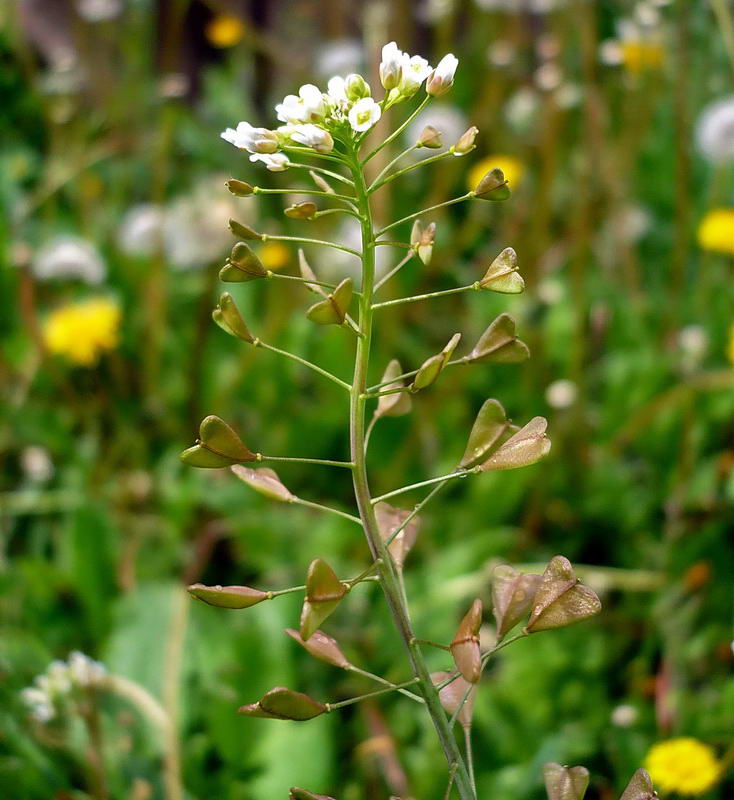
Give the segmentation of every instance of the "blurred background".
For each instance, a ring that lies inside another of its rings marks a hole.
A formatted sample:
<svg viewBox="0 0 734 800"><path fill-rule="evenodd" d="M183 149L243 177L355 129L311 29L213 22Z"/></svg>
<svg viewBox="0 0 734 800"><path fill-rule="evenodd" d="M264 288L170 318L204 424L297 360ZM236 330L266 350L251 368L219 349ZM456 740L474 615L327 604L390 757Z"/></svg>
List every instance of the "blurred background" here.
<svg viewBox="0 0 734 800"><path fill-rule="evenodd" d="M374 688L358 678L312 659L281 631L297 622L301 598L293 594L239 613L196 604L182 588L193 581L278 588L301 583L309 560L324 556L344 578L366 566L366 546L348 522L264 499L223 471L185 469L177 457L208 412L230 420L254 450L341 460L347 454L346 404L340 391L300 366L226 336L209 318L220 289L216 274L234 241L226 226L230 215L263 231L352 242L356 232L332 217L306 224L282 216L289 197L235 199L223 185L233 176L265 187L306 187L298 174L270 174L218 137L241 120L274 128L274 104L301 85L360 70L376 88L380 48L388 40L435 63L448 51L460 58L455 88L425 111L399 144L404 148L430 123L452 144L470 124L481 129L474 153L419 170L377 195L375 215L385 222L465 192L489 167L502 166L514 191L509 202L461 204L426 217L439 225L431 264L410 263L385 289L385 299L472 283L504 246L515 247L528 290L515 297L470 293L379 312L372 383L393 356L412 370L460 330L469 346L500 310L512 313L533 357L521 366L484 365L449 372L415 399L412 415L379 423L370 442L374 493L448 472L457 462L481 402L497 396L517 423L546 414L554 450L536 467L456 482L425 512L423 529L405 568L415 628L426 638L448 641L474 595L489 601L489 572L499 562L537 568L558 552L570 557L604 602L603 614L579 626L522 640L491 664L477 698L474 731L479 797L536 800L544 796L539 769L548 760L585 765L593 772L589 800L614 800L655 743L686 736L701 769L698 783L664 787L716 800L733 797L734 656L732 652L734 489L734 6L731 1L575 0L241 0L21 0L0 6L0 183L2 248L0 326L0 796L17 800L191 798L254 800L285 797L292 784L345 799L444 796L445 771L433 731L415 708L390 697L304 724L240 718L234 710L279 683L331 701ZM349 377L354 343L341 331L312 326L302 313L314 299L300 287L270 280L232 290L255 335ZM397 641L377 587L358 587L325 626L355 663L396 681L406 677ZM277 470L299 496L351 509L350 476L300 464ZM356 272L354 259L306 248L310 264L327 281ZM297 275L296 249L273 241L257 249L267 268ZM104 691L89 689L103 669L116 680ZM377 128L388 132L407 112L404 104ZM40 686L55 692L51 706L26 688ZM446 669L445 653L429 652L432 669ZM401 256L385 253L385 270Z"/></svg>

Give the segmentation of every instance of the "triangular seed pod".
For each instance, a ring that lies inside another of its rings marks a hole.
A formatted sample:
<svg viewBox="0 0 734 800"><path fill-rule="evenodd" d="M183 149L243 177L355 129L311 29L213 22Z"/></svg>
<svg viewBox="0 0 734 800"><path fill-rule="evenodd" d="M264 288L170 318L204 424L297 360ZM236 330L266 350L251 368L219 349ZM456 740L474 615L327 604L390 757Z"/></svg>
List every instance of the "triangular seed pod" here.
<svg viewBox="0 0 734 800"><path fill-rule="evenodd" d="M533 609L526 628L528 632L537 632L566 626L582 620L594 615L601 610L601 604L596 594L589 588L578 583L572 565L564 556L555 556L549 563L542 577L533 601Z"/></svg>
<svg viewBox="0 0 734 800"><path fill-rule="evenodd" d="M521 574L509 565L499 565L494 569L492 577L492 589L493 611L496 620L498 640L503 638L508 631L529 615L541 578L539 574Z"/></svg>
<svg viewBox="0 0 734 800"><path fill-rule="evenodd" d="M220 280L227 282L246 282L266 277L267 271L257 256L248 245L243 242L238 242L233 248L229 257L219 273Z"/></svg>
<svg viewBox="0 0 734 800"><path fill-rule="evenodd" d="M589 781L589 771L583 766L566 767L556 763L546 763L543 768L543 774L548 800L583 800Z"/></svg>
<svg viewBox="0 0 734 800"><path fill-rule="evenodd" d="M343 324L353 295L353 283L351 278L346 278L338 284L332 293L328 294L325 300L318 302L309 308L306 315L311 321L321 325L338 324Z"/></svg>
<svg viewBox="0 0 734 800"><path fill-rule="evenodd" d="M417 146L432 149L438 149L442 147L442 134L434 126L428 125L423 128L416 143Z"/></svg>
<svg viewBox="0 0 734 800"><path fill-rule="evenodd" d="M242 462L257 461L257 455L249 450L230 426L219 417L210 414L200 423L199 438L194 446L182 452L180 456L181 460L191 466L202 468L219 468Z"/></svg>
<svg viewBox="0 0 734 800"><path fill-rule="evenodd" d="M475 599L470 609L461 622L458 627L450 648L455 663L465 680L471 683L477 683L481 676L482 667L479 635L482 619L482 603L480 599Z"/></svg>
<svg viewBox="0 0 734 800"><path fill-rule="evenodd" d="M236 179L231 179L225 182L225 185L232 194L239 197L246 197L251 196L254 192L254 188L249 183Z"/></svg>
<svg viewBox="0 0 734 800"><path fill-rule="evenodd" d="M289 792L289 800L335 800L333 797L321 794L314 793L302 788L296 787L292 787Z"/></svg>
<svg viewBox="0 0 734 800"><path fill-rule="evenodd" d="M467 362L519 363L529 358L530 353L526 345L515 336L515 321L510 315L503 313L494 320L482 335L470 354L463 359Z"/></svg>
<svg viewBox="0 0 734 800"><path fill-rule="evenodd" d="M284 502L292 502L297 498L282 483L275 471L268 468L253 469L238 464L231 466L231 471L241 480L257 492L271 499Z"/></svg>
<svg viewBox="0 0 734 800"><path fill-rule="evenodd" d="M347 592L347 588L338 578L330 566L321 559L315 559L309 566L306 581L306 594L302 610L300 622L300 634L305 643L313 634L323 621L331 615Z"/></svg>
<svg viewBox="0 0 734 800"><path fill-rule="evenodd" d="M547 420L539 416L534 418L502 444L480 467L480 471L513 469L528 466L536 463L549 454L551 447L551 441L546 437Z"/></svg>
<svg viewBox="0 0 734 800"><path fill-rule="evenodd" d="M384 395L378 398L378 403L375 412L375 417L396 417L409 413L412 408L412 401L409 395L405 392L396 393L392 394ZM384 383L404 373L398 359L393 359L389 363L382 377L381 383L383 383L382 391L387 391L403 387L402 382L396 382Z"/></svg>
<svg viewBox="0 0 734 800"><path fill-rule="evenodd" d="M282 687L275 687L264 694L257 703L241 706L237 712L249 716L298 721L306 721L322 714L328 710L326 705L317 701L305 694Z"/></svg>
<svg viewBox="0 0 734 800"><path fill-rule="evenodd" d="M288 628L284 630L291 638L299 644L310 654L314 657L325 662L344 669L349 669L351 665L341 651L335 639L327 635L320 630L316 630L307 641L303 640L298 632L293 629Z"/></svg>
<svg viewBox="0 0 734 800"><path fill-rule="evenodd" d="M478 184L474 191L474 196L479 199L494 201L502 201L508 199L511 193L508 183L501 169L495 168L484 175Z"/></svg>
<svg viewBox="0 0 734 800"><path fill-rule="evenodd" d="M484 460L520 429L510 423L501 404L496 399L489 399L483 404L478 413L470 434L465 452L459 464L461 468L470 468L480 463Z"/></svg>
<svg viewBox="0 0 734 800"><path fill-rule="evenodd" d="M320 190L330 194L335 194L335 190L331 186L325 179L315 172L309 169L309 174L312 179L316 185Z"/></svg>
<svg viewBox="0 0 734 800"><path fill-rule="evenodd" d="M234 219L230 218L228 224L229 229L237 238L251 240L262 240L263 234L259 233L249 226Z"/></svg>
<svg viewBox="0 0 734 800"><path fill-rule="evenodd" d="M432 255L436 231L436 222L431 222L425 228L420 219L416 219L411 230L410 242L412 246L422 263L426 265L430 263Z"/></svg>
<svg viewBox="0 0 734 800"><path fill-rule="evenodd" d="M658 796L654 788L649 774L643 769L638 769L633 776L619 800L655 800Z"/></svg>
<svg viewBox="0 0 734 800"><path fill-rule="evenodd" d="M472 126L464 132L452 148L453 155L462 156L474 150L476 146L475 141L478 134L479 130L476 126Z"/></svg>
<svg viewBox="0 0 734 800"><path fill-rule="evenodd" d="M409 388L412 393L428 387L436 380L449 361L453 353L461 338L461 333L456 333L451 338L441 352L429 358L422 364Z"/></svg>
<svg viewBox="0 0 734 800"><path fill-rule="evenodd" d="M289 218L303 220L308 219L312 219L318 210L316 204L309 201L297 203L286 208L283 213Z"/></svg>
<svg viewBox="0 0 734 800"><path fill-rule="evenodd" d="M443 708L448 714L453 715L456 711L468 690L469 692L467 699L457 716L457 720L465 729L471 726L474 705L477 685L466 681L460 674L449 684L439 690L439 698ZM447 672L433 672L430 677L434 685L440 685L452 675Z"/></svg>
<svg viewBox="0 0 734 800"><path fill-rule="evenodd" d="M212 313L212 317L218 326L230 335L252 344L255 340L240 313L232 297L229 293L225 292L220 297L219 303L216 309Z"/></svg>
<svg viewBox="0 0 734 800"><path fill-rule="evenodd" d="M503 250L493 261L479 283L481 288L504 294L517 294L524 291L525 283L518 271L516 251L509 246Z"/></svg>
<svg viewBox="0 0 734 800"><path fill-rule="evenodd" d="M411 520L395 538L390 544L388 549L397 567L401 570L406 558L413 546L419 533L421 521L419 516L414 516ZM387 541L402 524L411 513L410 511L396 508L385 502L381 502L375 505L375 513L380 534L383 541Z"/></svg>
<svg viewBox="0 0 734 800"><path fill-rule="evenodd" d="M199 583L188 586L187 590L192 596L210 605L222 608L235 609L241 609L250 607L268 598L270 594L247 586L208 586Z"/></svg>
<svg viewBox="0 0 734 800"><path fill-rule="evenodd" d="M315 281L318 279L308 263L303 250L299 248L298 253L299 265L301 276L305 281ZM310 283L306 283L306 288L310 291L325 297L327 293L324 288L318 285Z"/></svg>

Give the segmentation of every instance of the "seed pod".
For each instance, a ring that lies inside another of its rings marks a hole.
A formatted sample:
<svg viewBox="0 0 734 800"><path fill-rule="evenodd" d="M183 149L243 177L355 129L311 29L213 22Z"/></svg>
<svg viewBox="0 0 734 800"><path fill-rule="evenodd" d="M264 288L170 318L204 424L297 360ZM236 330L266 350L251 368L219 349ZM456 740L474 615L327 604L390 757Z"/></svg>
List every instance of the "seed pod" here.
<svg viewBox="0 0 734 800"><path fill-rule="evenodd" d="M512 567L508 565L499 565L494 569L492 577L492 589L493 611L496 620L498 640L502 639L506 634L510 630L529 614L541 579L540 575L519 573Z"/></svg>
<svg viewBox="0 0 734 800"><path fill-rule="evenodd" d="M389 552L398 568L402 569L406 558L417 538L421 523L420 517L414 516L408 524L402 529L388 547ZM385 502L381 502L375 505L375 512L379 531L383 541L387 541L410 515L410 511L396 508Z"/></svg>
<svg viewBox="0 0 734 800"><path fill-rule="evenodd" d="M568 559L559 555L551 559L542 577L533 601L533 609L526 628L528 632L537 632L566 626L594 615L601 610L601 604L596 594L589 588L580 584Z"/></svg>
<svg viewBox="0 0 734 800"><path fill-rule="evenodd" d="M231 467L231 471L242 481L259 493L271 499L284 502L292 502L297 498L281 482L276 472L268 468L254 469L237 464Z"/></svg>
<svg viewBox="0 0 734 800"><path fill-rule="evenodd" d="M232 194L239 197L246 197L251 196L254 192L254 188L249 183L236 179L231 179L225 182L225 185Z"/></svg>
<svg viewBox="0 0 734 800"><path fill-rule="evenodd" d="M481 676L482 665L481 658L479 632L482 620L482 603L481 599L475 599L470 609L462 620L458 627L450 648L455 663L465 680L471 683L477 683Z"/></svg>
<svg viewBox="0 0 734 800"><path fill-rule="evenodd" d="M416 143L417 147L423 147L431 149L439 149L443 145L441 132L437 130L434 126L428 125L423 128Z"/></svg>
<svg viewBox="0 0 734 800"><path fill-rule="evenodd" d="M465 729L471 726L477 686L466 681L463 676L459 675L450 683L439 690L439 698L443 708L448 714L453 715L456 711L464 697L468 693L466 701L457 715L457 720ZM440 685L452 675L447 672L433 672L430 677L434 685Z"/></svg>
<svg viewBox="0 0 734 800"><path fill-rule="evenodd" d="M249 226L234 219L230 218L228 224L229 229L237 238L251 240L262 240L263 234L259 233Z"/></svg>
<svg viewBox="0 0 734 800"><path fill-rule="evenodd" d="M325 662L344 669L349 669L351 665L341 651L335 639L327 635L320 630L316 630L307 641L303 640L298 632L293 629L287 628L285 630L288 635L314 657Z"/></svg>
<svg viewBox="0 0 734 800"><path fill-rule="evenodd" d="M453 353L461 338L461 333L455 333L439 353L429 358L422 364L409 388L411 392L416 392L429 386L434 383L449 361Z"/></svg>
<svg viewBox="0 0 734 800"><path fill-rule="evenodd" d="M187 590L192 596L210 605L222 608L237 609L247 608L269 598L269 594L247 586L207 586L200 583L189 585Z"/></svg>
<svg viewBox="0 0 734 800"><path fill-rule="evenodd" d="M480 471L515 469L531 465L536 463L549 454L551 447L551 441L546 437L547 420L539 416L534 418L502 444L481 466Z"/></svg>
<svg viewBox="0 0 734 800"><path fill-rule="evenodd" d="M191 466L202 468L219 468L242 462L257 461L257 455L249 450L230 426L219 417L210 414L200 423L199 436L195 445L182 452L180 457L183 462Z"/></svg>
<svg viewBox="0 0 734 800"><path fill-rule="evenodd" d="M299 266L301 277L306 281L316 281L317 277L311 268L306 258L304 251L299 248L298 252ZM316 284L306 283L306 288L310 291L325 297L327 293L324 288Z"/></svg>
<svg viewBox="0 0 734 800"><path fill-rule="evenodd" d="M305 694L282 687L276 687L266 692L257 703L241 706L237 712L248 716L299 721L306 721L322 714L328 710L326 705L317 701Z"/></svg>
<svg viewBox="0 0 734 800"><path fill-rule="evenodd" d="M316 558L309 566L306 581L306 594L302 609L300 621L300 635L304 642L308 641L313 634L323 621L331 615L347 592L347 588L338 578L330 566L324 561Z"/></svg>
<svg viewBox="0 0 734 800"><path fill-rule="evenodd" d="M233 248L229 257L219 273L220 280L224 282L246 282L266 277L267 271L251 248L243 242L238 242Z"/></svg>
<svg viewBox="0 0 734 800"><path fill-rule="evenodd" d="M461 468L470 468L480 463L496 450L520 428L512 425L506 416L505 410L497 400L489 399L482 405L472 428L464 454L459 464Z"/></svg>
<svg viewBox="0 0 734 800"><path fill-rule="evenodd" d="M315 203L308 201L294 204L284 209L285 216L294 219L312 219L317 211L318 209Z"/></svg>
<svg viewBox="0 0 734 800"><path fill-rule="evenodd" d="M476 126L472 126L461 136L452 149L453 155L461 156L467 154L476 148L475 141L479 130Z"/></svg>
<svg viewBox="0 0 734 800"><path fill-rule="evenodd" d="M313 793L305 789L297 787L292 787L289 792L289 800L335 800L333 797L320 794Z"/></svg>
<svg viewBox="0 0 734 800"><path fill-rule="evenodd" d="M529 351L526 345L515 336L515 321L510 315L503 313L495 319L485 331L469 355L463 359L468 362L519 363L529 358Z"/></svg>
<svg viewBox="0 0 734 800"><path fill-rule="evenodd" d="M479 199L494 201L503 201L510 197L510 188L502 170L498 168L494 168L484 175L474 190L474 196Z"/></svg>
<svg viewBox="0 0 734 800"><path fill-rule="evenodd" d="M320 175L312 170L309 170L309 174L315 184L320 190L330 194L335 194L335 191L331 185Z"/></svg>
<svg viewBox="0 0 734 800"><path fill-rule="evenodd" d="M431 222L424 228L421 220L416 219L412 227L410 241L412 246L422 263L426 265L431 261L436 230L436 223Z"/></svg>
<svg viewBox="0 0 734 800"><path fill-rule="evenodd" d="M409 413L412 408L412 400L406 392L400 392L379 397L377 406L374 414L375 418L386 417L396 417ZM393 359L389 363L381 379L382 387L381 392L403 387L403 382L395 381L386 384L384 383L404 373L398 359Z"/></svg>
<svg viewBox="0 0 734 800"><path fill-rule="evenodd" d="M231 295L227 291L220 296L218 307L212 311L212 317L216 324L230 335L252 344L255 340L240 313Z"/></svg>
<svg viewBox="0 0 734 800"><path fill-rule="evenodd" d="M325 300L320 301L310 307L306 313L307 317L313 322L324 325L344 323L353 294L353 283L351 278L344 278L337 286L332 293L328 294Z"/></svg>
<svg viewBox="0 0 734 800"><path fill-rule="evenodd" d="M589 771L583 766L568 767L555 763L546 763L543 768L543 774L548 800L583 800L589 781Z"/></svg>
<svg viewBox="0 0 734 800"><path fill-rule="evenodd" d="M657 793L654 789L650 776L645 769L638 769L635 773L621 796L620 800L654 800L658 797Z"/></svg>
<svg viewBox="0 0 734 800"><path fill-rule="evenodd" d="M503 250L493 261L480 281L481 288L504 294L517 294L524 291L525 283L518 271L517 260L517 254L513 248L509 247Z"/></svg>

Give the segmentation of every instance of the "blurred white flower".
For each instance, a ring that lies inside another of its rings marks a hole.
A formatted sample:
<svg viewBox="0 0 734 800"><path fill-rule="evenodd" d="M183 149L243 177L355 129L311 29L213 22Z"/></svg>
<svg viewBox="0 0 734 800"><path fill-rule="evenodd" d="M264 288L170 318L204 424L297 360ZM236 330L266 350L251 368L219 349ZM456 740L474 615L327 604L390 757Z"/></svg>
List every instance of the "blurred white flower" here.
<svg viewBox="0 0 734 800"><path fill-rule="evenodd" d="M362 65L363 59L363 51L360 41L353 39L337 39L319 46L317 57L316 69L319 74L324 77L337 74L345 74L353 72L358 72Z"/></svg>
<svg viewBox="0 0 734 800"><path fill-rule="evenodd" d="M426 0L422 6L418 9L418 16L421 21L431 24L435 24L440 22L454 13L456 6L456 0Z"/></svg>
<svg viewBox="0 0 734 800"><path fill-rule="evenodd" d="M567 409L573 405L577 397L577 387L575 383L566 379L560 379L550 384L546 390L545 397L546 401L550 407L559 410Z"/></svg>
<svg viewBox="0 0 734 800"><path fill-rule="evenodd" d="M356 101L349 111L348 117L350 125L354 131L360 132L368 130L381 118L381 107L370 97L366 97Z"/></svg>
<svg viewBox="0 0 734 800"><path fill-rule="evenodd" d="M77 279L91 285L101 284L106 275L106 267L99 253L92 243L79 237L71 236L59 236L52 240L35 253L32 264L32 270L35 276L40 280L65 279Z"/></svg>
<svg viewBox="0 0 734 800"><path fill-rule="evenodd" d="M282 153L266 154L255 153L255 154L250 155L249 160L252 162L263 162L269 171L278 172L286 170L290 163L286 155Z"/></svg>
<svg viewBox="0 0 734 800"><path fill-rule="evenodd" d="M528 131L534 122L540 107L540 102L538 92L530 87L523 87L510 96L504 107L504 115L509 125L517 131Z"/></svg>
<svg viewBox="0 0 734 800"><path fill-rule="evenodd" d="M458 65L458 60L453 54L449 53L442 58L429 77L426 83L426 93L432 96L440 96L446 93L450 89L454 82L455 75Z"/></svg>
<svg viewBox="0 0 734 800"><path fill-rule="evenodd" d="M107 671L101 663L78 651L73 651L68 658L68 673L73 684L82 687L88 687L97 685L104 680Z"/></svg>
<svg viewBox="0 0 734 800"><path fill-rule="evenodd" d="M162 75L158 84L158 93L161 98L168 99L172 99L184 97L189 91L191 84L189 77L185 73L177 72L169 72Z"/></svg>
<svg viewBox="0 0 734 800"><path fill-rule="evenodd" d="M154 254L159 248L161 243L164 215L163 208L154 204L145 203L134 206L125 213L118 228L117 237L118 244L123 253L135 257L148 257Z"/></svg>
<svg viewBox="0 0 734 800"><path fill-rule="evenodd" d="M611 720L614 725L618 727L627 728L635 724L638 718L638 711L632 704L622 704L615 707L611 713Z"/></svg>
<svg viewBox="0 0 734 800"><path fill-rule="evenodd" d="M543 91L552 91L559 88L563 79L563 74L559 65L555 61L550 61L541 65L534 73L534 81L536 86Z"/></svg>
<svg viewBox="0 0 734 800"><path fill-rule="evenodd" d="M468 125L466 116L456 107L443 103L431 105L419 114L406 130L405 137L407 144L414 144L420 137L426 126L430 125L441 133L443 140L449 142L457 141L466 130ZM414 158L424 158L430 156L431 152L429 148L421 148L414 152Z"/></svg>
<svg viewBox="0 0 734 800"><path fill-rule="evenodd" d="M548 13L563 5L566 0L475 0L476 5L482 10L491 11L502 11L510 13L528 12L537 13Z"/></svg>
<svg viewBox="0 0 734 800"><path fill-rule="evenodd" d="M490 64L495 67L500 68L507 67L514 61L516 54L516 47L512 41L504 39L496 39L489 47L487 51L487 56Z"/></svg>
<svg viewBox="0 0 734 800"><path fill-rule="evenodd" d="M238 148L246 150L251 153L263 153L268 154L275 153L279 148L279 142L277 134L273 131L260 127L254 127L246 121L241 121L236 129L228 128L220 134L221 138Z"/></svg>
<svg viewBox="0 0 734 800"><path fill-rule="evenodd" d="M124 3L120 0L77 0L76 5L78 14L86 21L92 23L96 23L105 21L116 18L122 12Z"/></svg>
<svg viewBox="0 0 734 800"><path fill-rule="evenodd" d="M36 445L32 445L23 449L20 456L21 467L26 478L33 483L45 483L54 475L54 467L48 452L45 448Z"/></svg>
<svg viewBox="0 0 734 800"><path fill-rule="evenodd" d="M627 204L618 209L611 218L611 239L617 241L622 240L628 243L636 243L646 235L652 226L652 218L649 210L639 205Z"/></svg>
<svg viewBox="0 0 734 800"><path fill-rule="evenodd" d="M696 127L696 141L699 150L704 157L714 163L723 163L734 160L734 96L729 96L709 104L699 117Z"/></svg>
<svg viewBox="0 0 734 800"><path fill-rule="evenodd" d="M691 373L700 368L701 363L707 352L709 345L709 338L705 329L701 325L691 324L681 329L677 335L677 342L680 353L680 367L684 373Z"/></svg>

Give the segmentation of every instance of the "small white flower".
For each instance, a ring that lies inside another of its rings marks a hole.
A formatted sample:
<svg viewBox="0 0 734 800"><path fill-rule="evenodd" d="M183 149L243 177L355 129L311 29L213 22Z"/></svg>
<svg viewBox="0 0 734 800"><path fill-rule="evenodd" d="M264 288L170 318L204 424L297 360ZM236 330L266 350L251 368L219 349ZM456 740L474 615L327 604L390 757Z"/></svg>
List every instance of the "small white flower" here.
<svg viewBox="0 0 734 800"><path fill-rule="evenodd" d="M290 137L293 141L306 147L309 147L320 153L328 153L332 151L334 146L333 138L329 132L319 126L309 123L294 126L290 132Z"/></svg>
<svg viewBox="0 0 734 800"><path fill-rule="evenodd" d="M734 160L734 96L729 96L707 106L700 115L696 128L696 139L699 151L705 158L714 163L723 163Z"/></svg>
<svg viewBox="0 0 734 800"><path fill-rule="evenodd" d="M319 122L327 114L327 108L323 93L314 84L307 84L300 87L298 96L292 95L286 96L281 104L276 105L275 109L279 120L283 122L294 124L313 122Z"/></svg>
<svg viewBox="0 0 734 800"><path fill-rule="evenodd" d="M404 60L404 54L397 46L394 41L382 47L382 60L379 69L380 80L384 88L388 91L398 86L400 82Z"/></svg>
<svg viewBox="0 0 734 800"><path fill-rule="evenodd" d="M68 668L69 674L73 683L79 686L85 687L94 686L100 683L104 678L106 674L106 670L102 664L92 659L88 656L78 651L73 651L68 658Z"/></svg>
<svg viewBox="0 0 734 800"><path fill-rule="evenodd" d="M401 73L399 82L397 88L401 95L407 98L413 95L419 89L423 82L431 73L433 69L426 59L416 55L411 57L403 53Z"/></svg>
<svg viewBox="0 0 734 800"><path fill-rule="evenodd" d="M36 687L27 687L20 692L22 702L31 707L50 703L50 699L47 693Z"/></svg>
<svg viewBox="0 0 734 800"><path fill-rule="evenodd" d="M441 60L433 72L428 78L426 86L426 92L430 95L435 96L439 96L446 93L453 85L455 73L458 66L458 59L452 54L446 54Z"/></svg>
<svg viewBox="0 0 734 800"><path fill-rule="evenodd" d="M269 171L277 172L284 171L289 165L288 157L281 153L276 153L272 154L253 154L249 157L251 162L260 162L264 163Z"/></svg>
<svg viewBox="0 0 734 800"><path fill-rule="evenodd" d="M348 116L349 122L353 130L357 132L361 132L369 130L381 117L381 109L371 96L360 100L355 103L350 110Z"/></svg>
<svg viewBox="0 0 734 800"><path fill-rule="evenodd" d="M345 85L345 79L339 76L335 76L330 78L327 85L327 93L330 99L337 105L348 102Z"/></svg>
<svg viewBox="0 0 734 800"><path fill-rule="evenodd" d="M91 243L78 237L70 236L62 236L54 239L38 251L33 259L32 268L34 274L40 280L45 280L69 278L79 279L91 285L100 284L106 275L106 268L99 253Z"/></svg>
<svg viewBox="0 0 734 800"><path fill-rule="evenodd" d="M236 129L228 128L220 134L221 138L238 148L246 150L251 153L275 153L279 148L279 142L275 132L267 129L254 127L246 121L241 121Z"/></svg>

